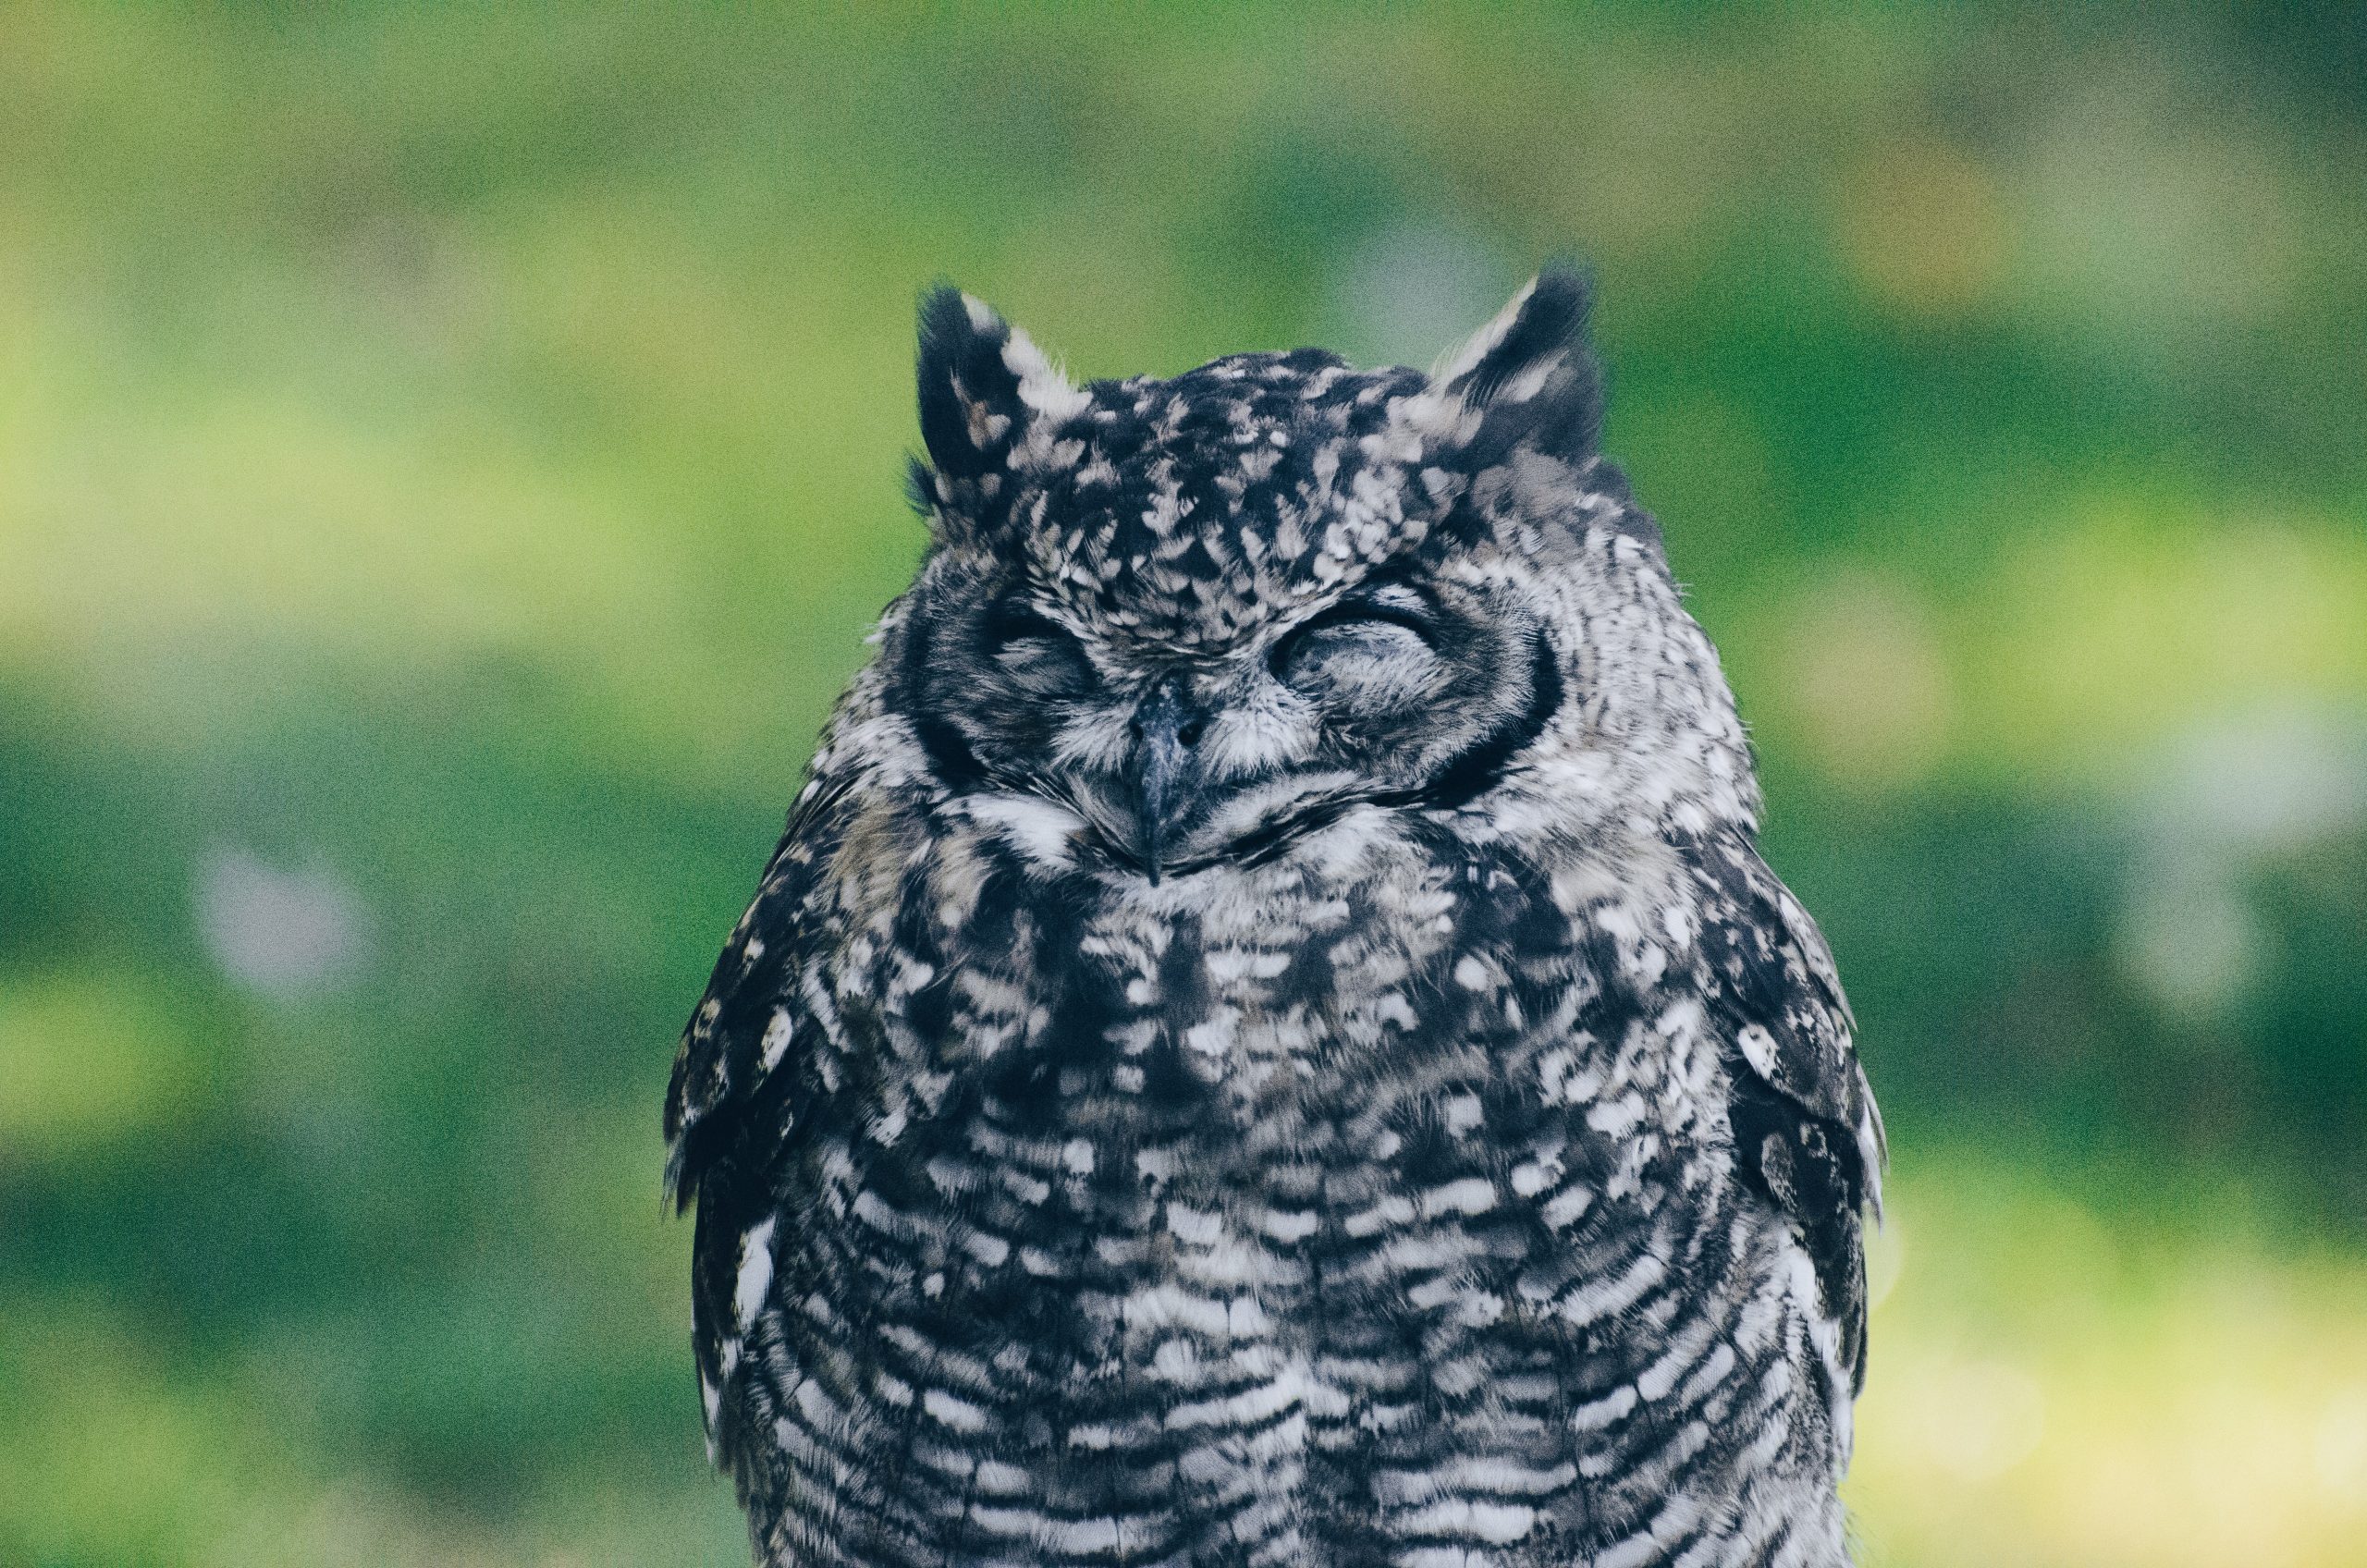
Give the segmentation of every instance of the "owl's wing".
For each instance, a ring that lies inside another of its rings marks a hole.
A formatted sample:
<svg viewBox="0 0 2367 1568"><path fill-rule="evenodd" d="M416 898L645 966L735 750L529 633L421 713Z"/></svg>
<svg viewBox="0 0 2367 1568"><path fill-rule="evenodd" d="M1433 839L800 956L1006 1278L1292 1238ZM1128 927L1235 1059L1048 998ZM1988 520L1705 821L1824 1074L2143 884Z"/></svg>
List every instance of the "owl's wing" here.
<svg viewBox="0 0 2367 1568"><path fill-rule="evenodd" d="M1710 971L1710 1004L1733 1051L1730 1118L1745 1178L1795 1221L1814 1266L1826 1313L1837 1334L1839 1358L1856 1389L1863 1383L1866 1301L1861 1215L1880 1207L1880 1178L1886 1147L1880 1116L1852 1042L1854 1024L1827 943L1811 918L1747 841L1728 837L1698 845L1692 862L1704 888L1702 942Z"/></svg>
<svg viewBox="0 0 2367 1568"><path fill-rule="evenodd" d="M666 1185L678 1207L698 1207L693 1264L693 1335L711 1455L730 1469L745 1502L756 1475L758 1447L749 1441L744 1403L754 1364L742 1355L743 1340L767 1305L775 1259L787 1238L776 1237L778 1158L827 1107L835 1071L820 1021L830 1005L827 995L809 994L807 979L829 918L821 876L843 837L847 804L845 784L825 780L808 786L764 873L757 894L734 926L680 1043L664 1110L664 1129L669 1146Z"/></svg>
<svg viewBox="0 0 2367 1568"><path fill-rule="evenodd" d="M819 920L814 902L818 867L839 835L844 786L819 780L804 793L762 876L759 890L728 937L702 999L686 1026L674 1064L664 1112L664 1130L669 1147L666 1186L679 1208L704 1197L708 1179L751 1132L762 1132L766 1145L775 1148L793 1132L810 1095L811 1054L796 1047L812 1009L797 986Z"/></svg>

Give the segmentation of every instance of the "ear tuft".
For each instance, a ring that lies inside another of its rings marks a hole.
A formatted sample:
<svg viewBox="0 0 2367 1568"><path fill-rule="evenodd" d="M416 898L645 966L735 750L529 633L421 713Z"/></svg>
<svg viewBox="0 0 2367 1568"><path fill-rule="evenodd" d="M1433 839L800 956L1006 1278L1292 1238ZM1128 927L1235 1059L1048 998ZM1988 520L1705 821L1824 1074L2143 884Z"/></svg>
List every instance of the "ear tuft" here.
<svg viewBox="0 0 2367 1568"><path fill-rule="evenodd" d="M919 312L918 404L923 442L938 475L955 482L979 479L1008 465L1033 419L1072 415L1085 402L1023 332L1015 331L986 303L942 284L924 296Z"/></svg>
<svg viewBox="0 0 2367 1568"><path fill-rule="evenodd" d="M1018 379L1002 360L1012 331L989 308L948 286L938 286L925 295L920 310L917 378L919 418L924 445L938 472L953 479L975 478L1003 464L1021 417Z"/></svg>
<svg viewBox="0 0 2367 1568"><path fill-rule="evenodd" d="M1448 357L1432 377L1472 468L1491 466L1521 446L1576 463L1592 454L1600 422L1600 374L1585 337L1592 294L1588 281L1576 270L1559 266L1543 272L1517 294L1497 318Z"/></svg>

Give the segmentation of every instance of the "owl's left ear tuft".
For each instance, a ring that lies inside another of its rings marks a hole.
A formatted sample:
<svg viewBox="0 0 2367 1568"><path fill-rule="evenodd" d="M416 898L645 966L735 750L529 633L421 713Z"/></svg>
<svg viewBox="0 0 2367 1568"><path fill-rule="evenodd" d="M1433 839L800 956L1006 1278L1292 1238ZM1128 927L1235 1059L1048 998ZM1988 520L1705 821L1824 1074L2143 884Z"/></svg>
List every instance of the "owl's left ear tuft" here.
<svg viewBox="0 0 2367 1568"><path fill-rule="evenodd" d="M1601 411L1600 371L1586 340L1593 291L1588 279L1575 269L1556 266L1542 273L1517 294L1497 318L1447 357L1431 377L1444 429L1452 433L1466 466L1474 470L1493 466L1521 446L1575 463L1593 454Z"/></svg>
<svg viewBox="0 0 2367 1568"><path fill-rule="evenodd" d="M1031 341L984 303L946 285L926 293L920 308L917 382L919 418L924 445L937 475L950 481L975 481L1007 467L1036 419L1066 417L1085 400Z"/></svg>

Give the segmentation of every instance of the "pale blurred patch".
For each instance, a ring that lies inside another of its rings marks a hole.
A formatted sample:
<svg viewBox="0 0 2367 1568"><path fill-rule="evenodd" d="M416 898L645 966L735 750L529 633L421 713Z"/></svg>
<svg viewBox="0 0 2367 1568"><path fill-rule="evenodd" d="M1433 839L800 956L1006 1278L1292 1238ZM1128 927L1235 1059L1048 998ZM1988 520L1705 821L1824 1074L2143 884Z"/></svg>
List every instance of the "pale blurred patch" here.
<svg viewBox="0 0 2367 1568"><path fill-rule="evenodd" d="M2277 521L2210 515L2137 496L2106 496L2029 536L1994 574L1968 594L1962 610L1968 668L1981 672L1967 687L1968 751L2023 773L2097 779L2128 789L2131 766L2209 716L2319 704L2345 707L2367 703L2367 537L2328 518Z"/></svg>
<svg viewBox="0 0 2367 1568"><path fill-rule="evenodd" d="M357 976L366 965L369 943L368 913L354 888L335 872L318 864L291 869L272 865L237 849L216 848L201 860L196 870L194 892L200 932L207 950L229 979L251 989L283 998L331 988Z"/></svg>
<svg viewBox="0 0 2367 1568"><path fill-rule="evenodd" d="M2367 816L2367 706L2280 704L2208 718L2179 733L2144 772L2138 802L2152 831L2166 840L2236 852L2261 852L2299 849L2348 830Z"/></svg>
<svg viewBox="0 0 2367 1568"><path fill-rule="evenodd" d="M1871 296L1902 315L1950 315L1976 306L1994 294L2011 259L2015 235L2008 210L1993 177L1981 163L1958 149L1932 141L1907 141L1885 147L1862 161L1843 181L1835 206L1838 248L1853 279Z"/></svg>
<svg viewBox="0 0 2367 1568"><path fill-rule="evenodd" d="M2112 342L2117 351L2151 359L2177 347L2185 330L2271 317L2287 304L2300 258L2297 192L2284 156L2262 127L2169 48L2130 47L2100 60L2024 131L2020 205L2026 210L2027 304Z"/></svg>
<svg viewBox="0 0 2367 1568"><path fill-rule="evenodd" d="M2239 997L2263 963L2263 927L2243 891L2247 876L2263 856L2304 850L2356 829L2367 814L2367 708L2287 704L2202 720L2140 759L2127 781L2128 804L2141 849L2130 867L2121 947L2125 966L2160 1000L2176 1011L2208 1015L2221 1012Z"/></svg>
<svg viewBox="0 0 2367 1568"><path fill-rule="evenodd" d="M1490 320L1519 282L1514 269L1471 234L1439 224L1398 223L1361 240L1335 265L1331 312L1343 326L1336 347L1353 364L1403 364L1426 368Z"/></svg>
<svg viewBox="0 0 2367 1568"><path fill-rule="evenodd" d="M1792 606L1785 627L1782 695L1795 721L1795 737L1813 763L1838 783L1876 790L1914 784L1940 765L1956 712L1950 676L1933 608L1906 579L1866 568L1838 571Z"/></svg>
<svg viewBox="0 0 2367 1568"><path fill-rule="evenodd" d="M2220 1014L2244 993L2262 968L2260 924L2238 888L2214 867L2182 862L2140 869L2123 912L2119 950L2124 968L2156 999L2176 1013L2208 1016Z"/></svg>
<svg viewBox="0 0 2367 1568"><path fill-rule="evenodd" d="M2314 1455L2316 1478L2335 1499L2367 1508L2367 1383L2338 1390L2329 1398L2317 1426Z"/></svg>
<svg viewBox="0 0 2367 1568"><path fill-rule="evenodd" d="M1873 1314L1870 1384L1858 1409L1857 1452L1847 1493L1874 1563L1944 1568L2047 1565L2073 1568L2324 1568L2367 1563L2367 1335L2360 1331L2357 1302L2367 1297L2367 1265L2332 1254L2280 1255L2252 1239L2253 1224L2226 1190L2180 1195L2191 1218L2174 1226L2106 1216L2005 1167L1960 1158L1894 1178L1892 1204L1916 1224L1918 1265Z"/></svg>
<svg viewBox="0 0 2367 1568"><path fill-rule="evenodd" d="M1957 1363L1942 1360L1931 1366L1903 1367L1900 1375L1917 1379L1919 1397L1904 1439L1919 1451L1922 1461L1960 1484L1992 1481L2029 1458L2038 1446L2043 1430L2045 1400L2038 1380L2023 1367L1998 1358L1986 1358Z"/></svg>

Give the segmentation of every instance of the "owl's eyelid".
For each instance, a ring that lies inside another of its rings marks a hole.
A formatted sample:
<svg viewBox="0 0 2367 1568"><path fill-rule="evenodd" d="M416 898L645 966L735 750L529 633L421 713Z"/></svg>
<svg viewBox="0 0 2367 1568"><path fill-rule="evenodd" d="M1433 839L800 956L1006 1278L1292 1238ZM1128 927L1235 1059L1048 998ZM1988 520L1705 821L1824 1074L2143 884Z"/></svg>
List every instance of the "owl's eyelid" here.
<svg viewBox="0 0 2367 1568"><path fill-rule="evenodd" d="M998 651L1013 643L1025 641L1074 642L1073 634L1048 617L1024 604L1006 600L990 607L983 619L981 631L989 647Z"/></svg>
<svg viewBox="0 0 2367 1568"><path fill-rule="evenodd" d="M1368 584L1364 593L1352 602L1379 606L1384 608L1402 608L1413 613L1426 616L1434 613L1434 606L1429 595L1409 582L1393 578Z"/></svg>
<svg viewBox="0 0 2367 1568"><path fill-rule="evenodd" d="M1267 661L1269 671L1278 680L1286 679L1287 668L1310 638L1328 630L1376 623L1393 625L1412 633L1431 652L1437 652L1437 629L1427 606L1413 590L1403 590L1404 597L1417 600L1418 606L1390 602L1369 594L1336 602L1288 631L1272 647Z"/></svg>
<svg viewBox="0 0 2367 1568"><path fill-rule="evenodd" d="M1404 597L1417 601L1411 604L1396 602L1396 595L1386 601L1374 594L1343 600L1331 605L1294 628L1283 642L1287 645L1310 633L1333 627L1367 622L1379 622L1399 626L1416 634L1428 645L1435 647L1437 627L1428 606L1408 590L1404 592Z"/></svg>

